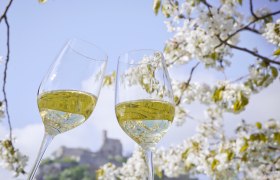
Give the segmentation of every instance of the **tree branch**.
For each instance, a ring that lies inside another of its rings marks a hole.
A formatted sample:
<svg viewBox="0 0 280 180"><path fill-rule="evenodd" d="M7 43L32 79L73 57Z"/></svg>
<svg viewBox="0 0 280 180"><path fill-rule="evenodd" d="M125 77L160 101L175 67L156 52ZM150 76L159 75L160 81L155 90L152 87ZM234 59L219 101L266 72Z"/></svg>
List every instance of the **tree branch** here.
<svg viewBox="0 0 280 180"><path fill-rule="evenodd" d="M7 31L7 38L6 42L7 52L6 59L4 67L3 85L2 90L4 98L3 100L6 106L5 110L6 110L8 124L9 126L9 135L11 142L12 140L12 126L10 118L9 110L8 106L8 102L6 89L7 77L8 64L10 59L10 27L7 16L7 13L10 8L12 4L13 0L10 0L3 13L1 17L0 18L0 23L4 20Z"/></svg>
<svg viewBox="0 0 280 180"><path fill-rule="evenodd" d="M253 28L247 27L243 29L246 30L250 31L259 35L262 34L257 30Z"/></svg>
<svg viewBox="0 0 280 180"><path fill-rule="evenodd" d="M7 40L6 44L7 48L7 53L5 65L4 70L3 85L2 90L4 97L4 102L6 106L6 110L7 118L9 126L9 130L10 134L9 134L11 141L12 139L12 127L10 117L8 106L8 103L6 89L7 75L8 65L10 58L10 28L9 23L6 15L4 18L4 19L7 29Z"/></svg>
<svg viewBox="0 0 280 180"><path fill-rule="evenodd" d="M259 17L258 17L254 20L241 28L236 31L228 36L226 39L221 41L222 42L213 49L215 49L219 47L225 43L223 42L226 42L235 35L240 32L244 30L248 30L250 29L251 31L250 25L251 25L258 21L266 18L270 16L274 16L275 15L280 14L280 10L272 13L270 13L269 14Z"/></svg>
<svg viewBox="0 0 280 180"><path fill-rule="evenodd" d="M235 83L242 80L243 79L247 78L249 75L249 74L242 76L232 81L229 82L231 83Z"/></svg>
<svg viewBox="0 0 280 180"><path fill-rule="evenodd" d="M198 66L200 63L201 62L197 62L195 66L193 66L190 72L190 75L187 81L183 83L182 84L183 87L182 88L179 100L178 101L176 104L177 105L179 105L182 100L183 95L183 91L185 91L188 87L191 81L194 71Z"/></svg>
<svg viewBox="0 0 280 180"><path fill-rule="evenodd" d="M241 47L230 44L227 42L223 41L224 44L227 45L232 48L235 49L246 52L254 56L259 58L268 63L272 63L275 64L280 65L280 62L278 61L273 60L259 54L246 48Z"/></svg>
<svg viewBox="0 0 280 180"><path fill-rule="evenodd" d="M3 13L1 17L0 18L0 24L1 22L4 18L5 18L10 7L13 1L14 0L10 0Z"/></svg>
<svg viewBox="0 0 280 180"><path fill-rule="evenodd" d="M176 57L173 61L167 64L167 68L168 67L172 65L176 63L175 62L179 60L181 58L187 54L185 53L181 54L181 55Z"/></svg>
<svg viewBox="0 0 280 180"><path fill-rule="evenodd" d="M253 8L253 4L252 0L250 0L250 11L252 15L255 19L259 19L258 18L254 12Z"/></svg>
<svg viewBox="0 0 280 180"><path fill-rule="evenodd" d="M188 87L191 81L193 74L194 70L197 68L200 63L201 62L197 62L195 66L193 66L191 70L190 75L186 83L187 88Z"/></svg>
<svg viewBox="0 0 280 180"><path fill-rule="evenodd" d="M206 1L207 0L202 0L201 2L209 8L207 9L209 9L213 6Z"/></svg>

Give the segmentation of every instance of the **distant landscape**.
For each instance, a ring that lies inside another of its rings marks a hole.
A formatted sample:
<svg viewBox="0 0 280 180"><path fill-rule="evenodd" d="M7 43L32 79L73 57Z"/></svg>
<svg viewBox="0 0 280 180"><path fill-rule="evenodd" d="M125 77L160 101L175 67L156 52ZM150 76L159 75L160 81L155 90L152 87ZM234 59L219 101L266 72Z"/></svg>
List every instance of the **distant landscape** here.
<svg viewBox="0 0 280 180"><path fill-rule="evenodd" d="M120 166L129 158L122 155L122 143L117 139L112 139L107 137L107 132L103 130L103 143L101 147L98 152L93 152L87 149L77 148L73 148L61 147L54 152L53 152L51 156L43 160L40 166L38 173L35 178L38 180L63 180L67 179L76 180L93 180L97 178L95 173L98 168L108 162L115 164L116 166ZM183 176L178 178L169 178L165 177L159 178L160 177L155 177L156 180L162 179L167 180L195 180L197 179L192 179L187 176Z"/></svg>

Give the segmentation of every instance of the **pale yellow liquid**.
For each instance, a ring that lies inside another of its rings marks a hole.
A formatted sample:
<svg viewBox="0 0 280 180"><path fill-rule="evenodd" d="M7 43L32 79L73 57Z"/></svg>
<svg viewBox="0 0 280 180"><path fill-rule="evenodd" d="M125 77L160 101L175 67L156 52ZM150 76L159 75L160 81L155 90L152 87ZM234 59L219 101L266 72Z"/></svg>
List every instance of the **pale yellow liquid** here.
<svg viewBox="0 0 280 180"><path fill-rule="evenodd" d="M167 131L171 125L173 120L175 111L174 107L171 103L163 101L151 100L147 100L143 100L133 101L124 102L116 105L115 109L117 118L120 125L123 130L137 143L144 148L153 148L160 140Z"/></svg>
<svg viewBox="0 0 280 180"><path fill-rule="evenodd" d="M83 123L91 114L96 104L97 98L92 94L84 92L71 90L58 90L54 91L45 92L39 95L37 101L39 109L45 128L46 132L51 135L55 135L67 131L76 127Z"/></svg>

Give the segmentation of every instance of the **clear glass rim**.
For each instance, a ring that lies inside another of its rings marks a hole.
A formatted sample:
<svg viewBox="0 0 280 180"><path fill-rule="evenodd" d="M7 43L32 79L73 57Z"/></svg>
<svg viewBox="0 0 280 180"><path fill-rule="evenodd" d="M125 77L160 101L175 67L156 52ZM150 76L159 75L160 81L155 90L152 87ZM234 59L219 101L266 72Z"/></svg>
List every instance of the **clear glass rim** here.
<svg viewBox="0 0 280 180"><path fill-rule="evenodd" d="M67 44L68 46L71 50L79 55L80 55L84 57L89 60L94 61L98 61L105 62L103 61L107 62L108 60L108 56L105 50L104 50L100 47L95 44L85 40L78 38L71 38L68 42ZM84 44L88 45L94 49L98 50L101 55L102 53L103 58L99 59L91 57L92 56L85 54L87 53L80 52L76 47L75 49L75 44L73 43L78 42L80 44Z"/></svg>
<svg viewBox="0 0 280 180"><path fill-rule="evenodd" d="M149 52L149 54L155 53L159 53L161 55L160 59L162 60L163 56L163 53L161 51L153 49L148 49L142 48L144 49L138 49L130 50L126 52L120 54L118 59L118 63L124 63L130 65L137 65L146 64L150 64L153 62L148 62L144 63L138 62L132 63L134 62L129 62L129 59L127 58L122 58L126 56L130 57L129 56L129 54L144 52Z"/></svg>

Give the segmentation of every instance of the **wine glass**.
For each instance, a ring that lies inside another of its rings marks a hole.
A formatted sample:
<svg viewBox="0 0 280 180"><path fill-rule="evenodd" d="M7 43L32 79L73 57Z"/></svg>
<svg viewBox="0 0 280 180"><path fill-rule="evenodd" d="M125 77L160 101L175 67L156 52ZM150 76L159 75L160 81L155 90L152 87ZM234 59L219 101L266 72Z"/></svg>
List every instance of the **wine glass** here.
<svg viewBox="0 0 280 180"><path fill-rule="evenodd" d="M118 122L124 132L138 144L142 147L145 152L145 157L148 170L148 179L150 180L154 179L152 157L152 152L157 144L170 127L173 121L175 110L174 105L173 94L169 76L163 56L161 52L153 50L135 50L123 54L119 57L117 70L116 81L115 104L115 111Z"/></svg>
<svg viewBox="0 0 280 180"><path fill-rule="evenodd" d="M96 46L88 42L78 39L71 39L63 49L53 64L41 83L38 91L37 98L38 107L45 129L45 134L37 157L34 165L28 178L29 180L33 179L39 166L42 157L48 146L55 136L72 129L80 125L87 120L93 111L94 110L103 80L104 73L108 59L106 53Z"/></svg>

